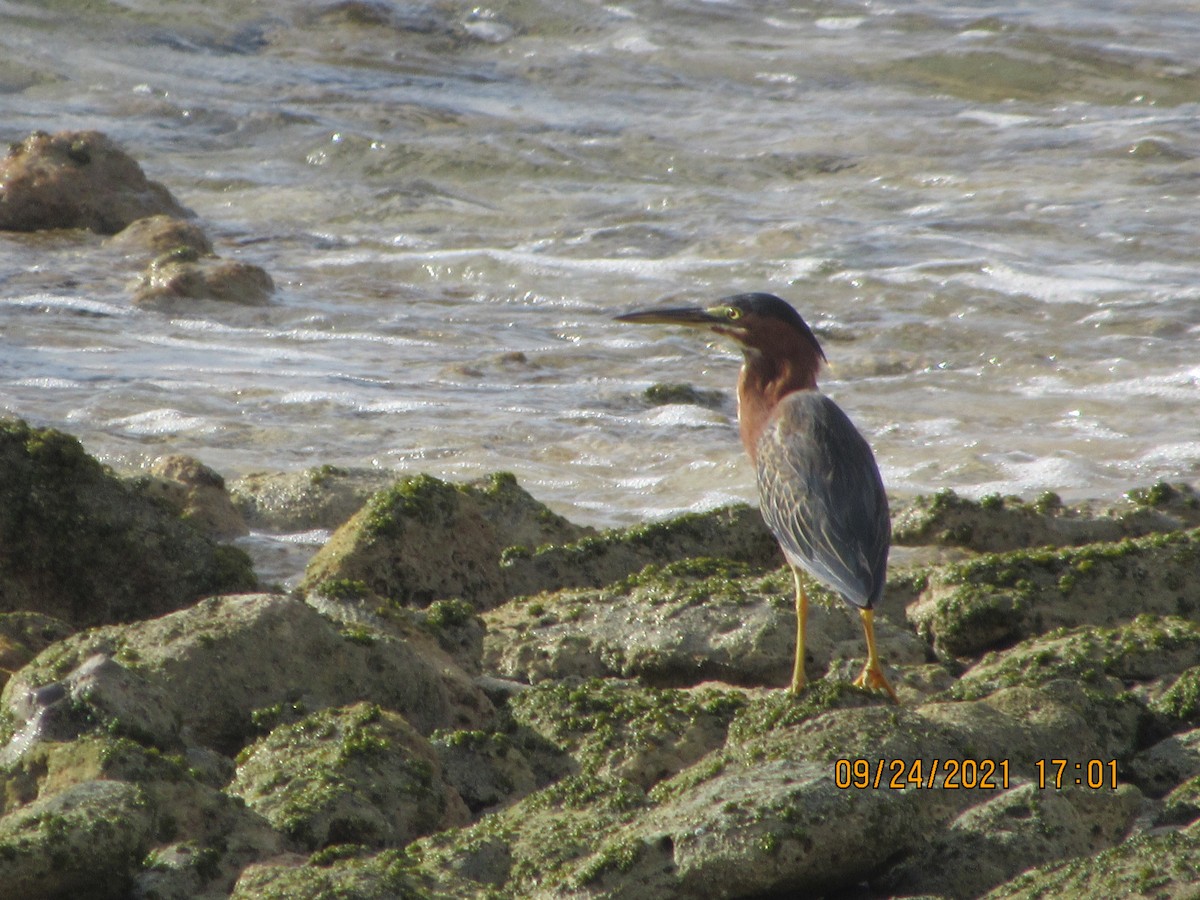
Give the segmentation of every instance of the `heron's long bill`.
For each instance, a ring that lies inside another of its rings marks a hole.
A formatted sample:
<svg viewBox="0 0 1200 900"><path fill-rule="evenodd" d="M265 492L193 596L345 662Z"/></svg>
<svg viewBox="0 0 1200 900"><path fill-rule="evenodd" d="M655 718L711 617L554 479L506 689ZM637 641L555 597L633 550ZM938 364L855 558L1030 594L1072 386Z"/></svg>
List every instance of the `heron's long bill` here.
<svg viewBox="0 0 1200 900"><path fill-rule="evenodd" d="M725 321L704 308L696 307L681 307L639 310L617 316L614 320L640 324L663 324L706 327Z"/></svg>

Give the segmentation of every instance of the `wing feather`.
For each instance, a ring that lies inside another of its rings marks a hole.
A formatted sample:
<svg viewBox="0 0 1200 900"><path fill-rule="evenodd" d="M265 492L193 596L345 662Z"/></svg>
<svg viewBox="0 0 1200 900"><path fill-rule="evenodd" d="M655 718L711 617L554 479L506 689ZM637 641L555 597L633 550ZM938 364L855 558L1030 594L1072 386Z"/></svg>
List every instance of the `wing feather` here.
<svg viewBox="0 0 1200 900"><path fill-rule="evenodd" d="M779 403L757 444L757 471L762 513L788 559L859 608L874 606L883 594L890 539L890 523L886 496L876 461L868 444L837 404L815 390L791 393Z"/></svg>

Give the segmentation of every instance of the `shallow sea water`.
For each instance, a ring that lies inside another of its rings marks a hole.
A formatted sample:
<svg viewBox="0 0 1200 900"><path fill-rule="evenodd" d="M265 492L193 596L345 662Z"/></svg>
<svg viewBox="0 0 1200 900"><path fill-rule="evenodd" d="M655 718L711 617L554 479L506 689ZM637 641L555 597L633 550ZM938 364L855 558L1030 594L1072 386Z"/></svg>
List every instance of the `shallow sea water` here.
<svg viewBox="0 0 1200 900"><path fill-rule="evenodd" d="M0 0L0 138L15 142L33 130L97 128L113 137L202 220L221 254L265 266L279 287L271 307L251 309L205 305L175 316L133 308L128 287L137 274L98 236L0 234L0 413L68 430L117 469L139 469L163 453L190 452L227 476L332 463L463 478L508 469L535 495L575 521L605 526L754 498L753 476L737 441L733 391L739 355L717 339L611 322L614 313L658 302L708 302L735 291L770 290L792 301L818 332L831 364L821 383L872 440L890 491L1114 497L1135 485L1200 477L1200 215L1200 22L1191 3L971 3L593 2L533 0L497 4L195 0ZM723 407L649 406L640 393L657 381L727 392Z"/></svg>

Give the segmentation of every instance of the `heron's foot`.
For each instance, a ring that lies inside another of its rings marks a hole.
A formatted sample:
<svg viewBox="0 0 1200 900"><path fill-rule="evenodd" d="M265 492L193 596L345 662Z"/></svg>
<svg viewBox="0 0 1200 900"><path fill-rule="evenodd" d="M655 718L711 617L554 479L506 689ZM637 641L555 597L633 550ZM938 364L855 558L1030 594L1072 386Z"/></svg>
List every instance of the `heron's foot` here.
<svg viewBox="0 0 1200 900"><path fill-rule="evenodd" d="M893 702L899 704L899 698L887 679L878 663L869 661L859 676L853 681L854 685L868 690L875 691L883 690L889 695Z"/></svg>
<svg viewBox="0 0 1200 900"><path fill-rule="evenodd" d="M803 692L806 686L806 679L804 674L801 670L801 672L794 674L789 690L792 695L798 695Z"/></svg>

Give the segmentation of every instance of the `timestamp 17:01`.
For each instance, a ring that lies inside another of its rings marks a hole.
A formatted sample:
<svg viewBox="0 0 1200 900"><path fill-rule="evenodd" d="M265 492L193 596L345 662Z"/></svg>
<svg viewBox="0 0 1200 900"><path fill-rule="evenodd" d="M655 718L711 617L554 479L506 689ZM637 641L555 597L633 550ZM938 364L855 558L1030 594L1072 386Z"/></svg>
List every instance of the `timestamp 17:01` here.
<svg viewBox="0 0 1200 900"><path fill-rule="evenodd" d="M1117 760L1090 759L1076 762L1061 758L1035 760L1034 764L1040 789L1052 788L1057 790L1072 785L1098 790L1106 788L1114 790L1117 788Z"/></svg>

